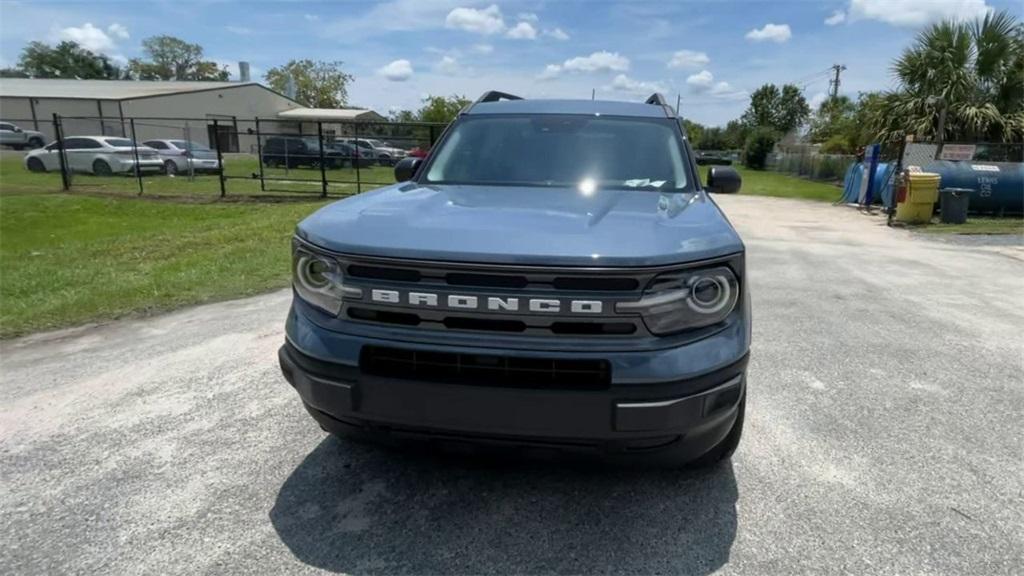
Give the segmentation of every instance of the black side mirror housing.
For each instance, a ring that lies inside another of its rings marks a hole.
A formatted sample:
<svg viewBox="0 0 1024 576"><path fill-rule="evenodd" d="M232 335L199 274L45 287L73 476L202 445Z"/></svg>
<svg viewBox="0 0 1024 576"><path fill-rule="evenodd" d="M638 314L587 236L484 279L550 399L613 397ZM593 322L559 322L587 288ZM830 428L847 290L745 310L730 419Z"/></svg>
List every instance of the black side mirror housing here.
<svg viewBox="0 0 1024 576"><path fill-rule="evenodd" d="M416 157L406 157L401 160L395 165L394 172L394 177L397 182L404 182L412 179L421 165L423 159Z"/></svg>
<svg viewBox="0 0 1024 576"><path fill-rule="evenodd" d="M713 166L708 169L706 183L706 187L710 192L715 193L733 194L739 192L742 183L742 179L740 175L734 168L726 166Z"/></svg>

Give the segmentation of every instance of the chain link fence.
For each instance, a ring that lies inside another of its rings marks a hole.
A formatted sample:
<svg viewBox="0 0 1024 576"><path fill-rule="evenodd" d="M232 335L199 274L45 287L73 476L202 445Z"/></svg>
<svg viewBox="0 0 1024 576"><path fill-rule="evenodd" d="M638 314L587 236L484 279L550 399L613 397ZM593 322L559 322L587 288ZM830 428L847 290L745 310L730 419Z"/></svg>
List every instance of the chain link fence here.
<svg viewBox="0 0 1024 576"><path fill-rule="evenodd" d="M314 120L244 119L235 117L181 118L138 118L74 117L54 115L48 122L24 123L28 126L46 125L41 136L46 144L28 154L24 167L32 172L60 174L63 189L108 194L128 194L190 198L296 196L341 197L394 183L393 166L408 156L425 156L446 128L446 124Z"/></svg>

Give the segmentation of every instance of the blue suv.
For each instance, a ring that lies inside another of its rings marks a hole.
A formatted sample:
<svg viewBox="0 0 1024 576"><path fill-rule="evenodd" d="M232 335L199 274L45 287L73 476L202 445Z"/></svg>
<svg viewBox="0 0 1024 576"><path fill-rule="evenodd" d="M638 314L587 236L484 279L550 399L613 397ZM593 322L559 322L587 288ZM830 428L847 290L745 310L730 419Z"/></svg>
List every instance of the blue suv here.
<svg viewBox="0 0 1024 576"><path fill-rule="evenodd" d="M394 168L398 183L328 205L298 224L293 241L293 303L286 324L286 342L278 354L282 371L320 427L339 436L451 446L482 445L530 451L580 452L632 463L711 464L732 456L743 428L751 315L742 241L707 192L737 192L741 179L731 167L713 167L704 186L680 120L659 94L642 103L526 99L490 91L460 113L426 159L406 158Z"/></svg>

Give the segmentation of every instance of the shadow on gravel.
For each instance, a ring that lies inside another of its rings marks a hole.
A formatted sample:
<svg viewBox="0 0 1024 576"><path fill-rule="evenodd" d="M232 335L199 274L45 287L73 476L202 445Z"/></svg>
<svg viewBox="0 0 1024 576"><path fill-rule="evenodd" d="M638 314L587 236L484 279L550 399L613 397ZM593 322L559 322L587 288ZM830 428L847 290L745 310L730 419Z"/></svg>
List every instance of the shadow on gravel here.
<svg viewBox="0 0 1024 576"><path fill-rule="evenodd" d="M727 465L706 471L641 471L571 467L554 463L475 461L468 458L440 457L368 446L328 437L303 461L282 486L269 517L278 535L300 561L321 569L354 574L413 574L630 573L707 574L727 563L737 527L736 509L737 489L732 467Z"/></svg>

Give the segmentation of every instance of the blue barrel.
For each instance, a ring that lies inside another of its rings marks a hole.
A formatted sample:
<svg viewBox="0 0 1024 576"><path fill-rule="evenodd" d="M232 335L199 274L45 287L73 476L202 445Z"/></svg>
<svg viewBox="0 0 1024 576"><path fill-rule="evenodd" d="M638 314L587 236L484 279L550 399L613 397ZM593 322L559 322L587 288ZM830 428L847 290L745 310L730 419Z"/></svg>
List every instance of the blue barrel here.
<svg viewBox="0 0 1024 576"><path fill-rule="evenodd" d="M969 161L936 161L924 167L923 171L936 173L941 176L940 188L965 188L975 191L970 195L969 208L972 212L994 212L1021 213L1024 209L1024 163Z"/></svg>

